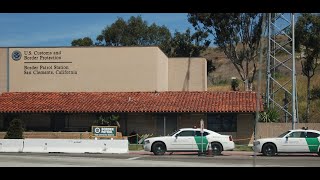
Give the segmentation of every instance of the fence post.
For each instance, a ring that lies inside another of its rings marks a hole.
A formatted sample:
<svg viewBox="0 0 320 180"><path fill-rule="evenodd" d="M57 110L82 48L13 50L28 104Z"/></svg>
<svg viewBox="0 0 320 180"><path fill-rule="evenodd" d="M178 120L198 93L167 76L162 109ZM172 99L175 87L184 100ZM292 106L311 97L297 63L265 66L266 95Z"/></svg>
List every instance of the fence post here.
<svg viewBox="0 0 320 180"><path fill-rule="evenodd" d="M138 136L140 135L136 134L136 144L138 144Z"/></svg>

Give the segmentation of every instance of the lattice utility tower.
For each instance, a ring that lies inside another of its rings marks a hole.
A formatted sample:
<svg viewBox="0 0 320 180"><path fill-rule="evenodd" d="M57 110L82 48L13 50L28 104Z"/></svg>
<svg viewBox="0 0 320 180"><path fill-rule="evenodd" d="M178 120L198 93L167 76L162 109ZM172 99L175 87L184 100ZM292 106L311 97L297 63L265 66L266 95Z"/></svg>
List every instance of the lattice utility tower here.
<svg viewBox="0 0 320 180"><path fill-rule="evenodd" d="M299 121L297 121L298 108L297 104L296 81L295 58L294 35L295 21L293 13L268 13L268 22L267 26L268 32L268 41L267 64L267 73L266 96L266 105L268 109L271 108L277 111L281 115L280 119L284 118L284 122L292 122L292 129L295 129L295 123Z"/></svg>

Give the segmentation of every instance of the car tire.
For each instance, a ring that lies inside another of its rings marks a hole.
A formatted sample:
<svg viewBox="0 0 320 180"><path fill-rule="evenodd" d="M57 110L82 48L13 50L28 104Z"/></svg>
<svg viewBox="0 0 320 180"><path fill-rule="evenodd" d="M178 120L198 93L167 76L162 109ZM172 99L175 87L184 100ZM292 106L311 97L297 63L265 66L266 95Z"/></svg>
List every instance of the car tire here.
<svg viewBox="0 0 320 180"><path fill-rule="evenodd" d="M164 155L166 151L166 147L164 143L160 142L155 142L152 146L152 151L154 154L155 155Z"/></svg>
<svg viewBox="0 0 320 180"><path fill-rule="evenodd" d="M215 155L221 155L222 149L222 145L220 143L214 142L212 143L211 144L212 154Z"/></svg>
<svg viewBox="0 0 320 180"><path fill-rule="evenodd" d="M263 146L262 152L264 156L273 156L277 153L277 149L275 145L271 143L268 143L264 145Z"/></svg>

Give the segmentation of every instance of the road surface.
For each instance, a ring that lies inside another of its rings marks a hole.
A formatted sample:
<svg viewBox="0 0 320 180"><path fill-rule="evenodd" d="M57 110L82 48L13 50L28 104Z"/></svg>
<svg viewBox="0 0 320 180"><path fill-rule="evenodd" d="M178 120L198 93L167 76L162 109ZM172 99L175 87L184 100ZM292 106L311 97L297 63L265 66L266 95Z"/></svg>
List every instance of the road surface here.
<svg viewBox="0 0 320 180"><path fill-rule="evenodd" d="M253 163L255 158L255 167L262 167L320 167L320 158L315 154L305 154L301 155L293 154L285 154L272 157L266 157L259 155L255 156L250 152L228 152L221 156L199 156L193 153L189 154L181 154L177 153L171 155L167 154L162 156L155 156L149 153L137 152L131 152L128 154L78 154L56 153L0 153L0 167L92 167L90 166L97 167L254 167Z"/></svg>

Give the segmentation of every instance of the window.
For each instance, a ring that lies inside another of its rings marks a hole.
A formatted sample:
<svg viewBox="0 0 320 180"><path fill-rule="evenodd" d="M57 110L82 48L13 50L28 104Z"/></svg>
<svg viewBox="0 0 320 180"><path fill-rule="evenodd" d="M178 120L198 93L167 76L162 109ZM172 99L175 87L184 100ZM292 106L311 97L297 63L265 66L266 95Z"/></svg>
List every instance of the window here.
<svg viewBox="0 0 320 180"><path fill-rule="evenodd" d="M178 136L194 136L194 131L189 131L191 130L187 131L183 131L178 134Z"/></svg>
<svg viewBox="0 0 320 180"><path fill-rule="evenodd" d="M237 115L235 114L208 114L208 129L217 132L236 132L237 130Z"/></svg>
<svg viewBox="0 0 320 180"><path fill-rule="evenodd" d="M289 137L294 138L298 138L305 137L303 132L292 132L289 136Z"/></svg>
<svg viewBox="0 0 320 180"><path fill-rule="evenodd" d="M177 114L155 114L157 130L156 129L156 134L159 135L167 135L177 130Z"/></svg>
<svg viewBox="0 0 320 180"><path fill-rule="evenodd" d="M195 136L201 136L201 131L196 131L195 134ZM207 136L209 134L207 132L203 132L203 136Z"/></svg>
<svg viewBox="0 0 320 180"><path fill-rule="evenodd" d="M278 136L280 138L281 138L288 134L290 131L286 131L288 132L285 132Z"/></svg>
<svg viewBox="0 0 320 180"><path fill-rule="evenodd" d="M315 138L319 137L319 134L312 132L307 132L307 138Z"/></svg>

